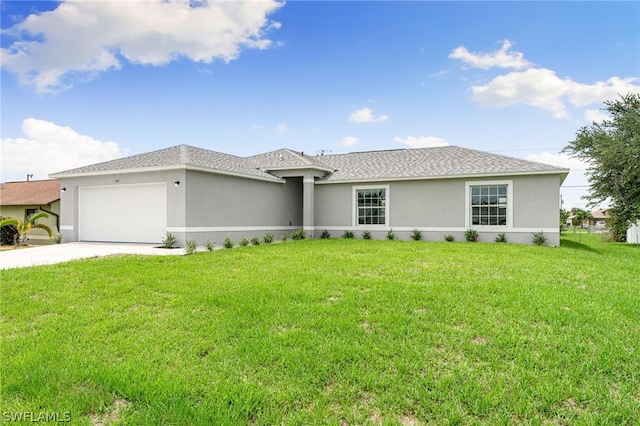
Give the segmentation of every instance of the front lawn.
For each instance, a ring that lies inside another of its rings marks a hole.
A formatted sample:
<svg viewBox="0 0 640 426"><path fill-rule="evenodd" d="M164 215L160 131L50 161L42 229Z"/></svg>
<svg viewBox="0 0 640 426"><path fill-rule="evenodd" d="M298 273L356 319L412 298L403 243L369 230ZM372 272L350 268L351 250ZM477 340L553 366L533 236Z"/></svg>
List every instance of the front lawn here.
<svg viewBox="0 0 640 426"><path fill-rule="evenodd" d="M599 237L566 233L559 248L489 243L443 243L347 240L306 240L173 257L123 256L1 272L2 395L0 411L5 422L12 416L58 415L73 424L192 425L253 424L415 425L428 424L592 424L633 425L640 417L640 246L600 242Z"/></svg>

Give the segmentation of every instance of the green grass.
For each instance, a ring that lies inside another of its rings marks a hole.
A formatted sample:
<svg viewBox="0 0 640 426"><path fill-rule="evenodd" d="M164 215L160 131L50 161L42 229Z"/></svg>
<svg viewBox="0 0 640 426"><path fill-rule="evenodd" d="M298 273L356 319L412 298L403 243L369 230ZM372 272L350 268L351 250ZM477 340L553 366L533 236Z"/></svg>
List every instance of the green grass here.
<svg viewBox="0 0 640 426"><path fill-rule="evenodd" d="M487 243L431 243L416 241L308 240L199 253L183 257L115 257L1 272L2 394L0 413L69 413L72 424L91 424L90 418L111 418L128 425L283 424L291 425L438 424L536 424L633 425L640 419L640 246L600 242L595 236L566 233L559 248ZM129 403L117 412L116 401Z"/></svg>

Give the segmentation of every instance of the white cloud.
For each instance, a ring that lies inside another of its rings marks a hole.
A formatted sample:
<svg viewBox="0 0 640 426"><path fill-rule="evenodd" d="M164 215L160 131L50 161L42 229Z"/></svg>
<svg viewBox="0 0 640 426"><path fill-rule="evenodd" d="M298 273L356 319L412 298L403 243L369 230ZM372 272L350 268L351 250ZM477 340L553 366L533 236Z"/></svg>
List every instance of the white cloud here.
<svg viewBox="0 0 640 426"><path fill-rule="evenodd" d="M288 126L284 123L279 123L275 128L271 130L272 133L283 134L287 132L288 130Z"/></svg>
<svg viewBox="0 0 640 426"><path fill-rule="evenodd" d="M386 120L390 117L387 115L381 115L377 117L373 117L373 112L370 108L366 107L355 111L350 114L348 118L348 121L360 124L361 123L366 123L381 122Z"/></svg>
<svg viewBox="0 0 640 426"><path fill-rule="evenodd" d="M449 58L460 60L475 68L485 69L489 69L494 67L505 68L521 69L529 67L531 63L524 59L523 53L519 52L510 52L508 51L512 44L509 40L504 40L501 49L489 53L477 52L470 52L466 47L462 46L457 47L449 54Z"/></svg>
<svg viewBox="0 0 640 426"><path fill-rule="evenodd" d="M19 180L24 180L27 173L34 174L34 179L46 179L50 173L62 171L86 165L110 160L121 157L127 153L114 142L103 142L88 136L79 134L69 127L64 127L47 121L30 118L23 120L22 127L24 138L6 138L1 140L2 162L2 181Z"/></svg>
<svg viewBox="0 0 640 426"><path fill-rule="evenodd" d="M56 92L70 88L76 78L91 78L100 73L121 68L123 59L132 63L158 66L166 64L180 57L185 57L195 62L209 63L217 59L227 62L238 58L242 48L267 49L273 42L265 37L265 31L280 28L280 24L269 20L267 16L285 4L276 0L225 2L191 2L187 0L147 0L143 1L103 1L63 2L54 10L39 14L31 14L23 21L3 31L3 39L17 38L6 48L2 48L0 57L3 68L18 75L21 81L39 92Z"/></svg>
<svg viewBox="0 0 640 426"><path fill-rule="evenodd" d="M525 71L518 71L498 76L485 85L471 87L475 101L486 106L506 106L520 104L535 106L550 111L556 118L568 118L567 102L576 107L582 107L615 98L620 94L633 93L640 93L640 86L633 83L638 79L612 77L605 82L601 81L591 84L578 83L569 78L559 78L554 71L543 68L532 68Z"/></svg>
<svg viewBox="0 0 640 426"><path fill-rule="evenodd" d="M340 145L343 147L351 147L355 146L358 142L358 137L348 136L342 139Z"/></svg>
<svg viewBox="0 0 640 426"><path fill-rule="evenodd" d="M420 148L433 147L446 146L449 144L443 139L438 137L430 136L421 136L419 137L409 136L404 138L398 137L394 138L394 141L400 143L407 145L412 148Z"/></svg>
<svg viewBox="0 0 640 426"><path fill-rule="evenodd" d="M584 117L585 121L592 123L594 122L599 123L600 123L610 118L608 115L601 110L595 109L589 109L585 111Z"/></svg>

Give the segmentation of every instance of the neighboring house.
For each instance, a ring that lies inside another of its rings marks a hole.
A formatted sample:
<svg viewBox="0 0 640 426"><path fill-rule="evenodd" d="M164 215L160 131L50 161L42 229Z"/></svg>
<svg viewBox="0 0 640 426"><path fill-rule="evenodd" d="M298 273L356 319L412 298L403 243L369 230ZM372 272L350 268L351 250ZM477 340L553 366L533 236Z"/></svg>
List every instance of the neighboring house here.
<svg viewBox="0 0 640 426"><path fill-rule="evenodd" d="M239 157L184 145L169 148L52 174L51 177L59 178L63 189L62 198L61 230L66 241L160 242L167 232L172 232L182 246L187 240L222 242L226 235L235 240L273 233L278 237L300 227L312 238L327 229L336 238L349 229L359 238L364 230L371 232L373 238L382 239L390 229L400 238L408 239L413 229L420 229L425 240L443 241L446 234L453 234L458 241L463 241L466 228L479 230L480 241L493 241L498 233L505 233L510 242L530 244L533 232L544 231L550 244L559 245L559 188L570 170L549 165L453 146L350 153L334 155L312 156L286 149L247 157Z"/></svg>
<svg viewBox="0 0 640 426"><path fill-rule="evenodd" d="M606 209L602 209L591 212L591 216L588 221L588 225L597 227L602 228L608 227L610 218Z"/></svg>
<svg viewBox="0 0 640 426"><path fill-rule="evenodd" d="M38 222L48 225L55 234L59 233L60 217L60 203L61 193L59 180L41 180L0 183L0 216L4 218L11 217L24 221L37 213L44 212L48 214L48 218L39 219ZM51 242L46 232L40 229L33 229L27 236L32 243L47 243Z"/></svg>

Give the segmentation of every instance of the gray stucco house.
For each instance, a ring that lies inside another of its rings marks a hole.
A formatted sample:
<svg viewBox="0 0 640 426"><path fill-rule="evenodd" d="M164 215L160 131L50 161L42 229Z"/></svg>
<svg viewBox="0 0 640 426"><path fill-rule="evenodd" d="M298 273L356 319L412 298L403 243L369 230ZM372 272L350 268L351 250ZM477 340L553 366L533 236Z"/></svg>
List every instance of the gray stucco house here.
<svg viewBox="0 0 640 426"><path fill-rule="evenodd" d="M510 242L529 244L533 232L544 231L550 244L559 245L559 187L570 171L549 165L453 146L416 149L402 149L319 156L311 156L285 149L247 157L239 157L185 145L178 146L51 174L61 181L61 231L66 241L160 242L167 232L173 233L182 245L188 240L222 242L227 235L235 240L273 233L277 237L302 227L309 236L318 236L324 229L339 237L345 230L351 230L359 238L364 230L371 232L373 238L382 239L390 228L400 239L408 239L413 229L422 230L424 240L443 241L445 234L453 234L459 242L464 240L464 230L471 228L478 230L481 241L492 241L498 233L505 233Z"/></svg>

